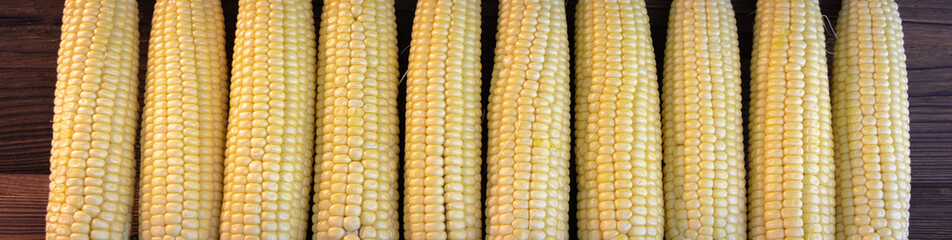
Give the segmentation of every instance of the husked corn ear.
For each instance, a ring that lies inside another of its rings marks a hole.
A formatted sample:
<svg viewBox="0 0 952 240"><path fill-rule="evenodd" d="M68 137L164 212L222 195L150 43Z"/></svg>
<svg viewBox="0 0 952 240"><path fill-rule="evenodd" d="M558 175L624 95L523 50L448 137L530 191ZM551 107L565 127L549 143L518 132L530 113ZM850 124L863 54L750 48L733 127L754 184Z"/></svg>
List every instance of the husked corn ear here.
<svg viewBox="0 0 952 240"><path fill-rule="evenodd" d="M676 0L672 3L668 29L662 86L662 112L664 136L664 178L666 221L666 237L670 239L746 239L745 163L743 153L743 128L740 60L736 24L730 0Z"/></svg>
<svg viewBox="0 0 952 240"><path fill-rule="evenodd" d="M319 170L315 175L315 184L319 184L313 221L314 239L398 239L398 194L397 190L398 138L397 100L398 84L395 9L393 0L369 0L359 1L325 0L322 14L320 62L324 64L319 72L323 98L319 115L322 120L320 156L316 160L320 165Z"/></svg>
<svg viewBox="0 0 952 240"><path fill-rule="evenodd" d="M222 194L222 180L227 110L227 66L225 54L224 21L219 0L161 0L156 2L151 28L145 100L141 137L142 155L140 190L139 239L216 239L219 234L219 222Z"/></svg>
<svg viewBox="0 0 952 240"><path fill-rule="evenodd" d="M907 78L901 21L896 3L891 0L844 0L842 6L836 32L838 36L835 46L832 83L834 140L836 148L837 179L838 189L837 196L836 239L908 239L910 187L909 110Z"/></svg>
<svg viewBox="0 0 952 240"><path fill-rule="evenodd" d="M576 148L579 180L578 203L578 235L580 239L607 239L648 238L661 239L663 235L664 213L663 203L661 122L659 96L654 56L649 29L647 12L644 0L601 1L579 1L576 13Z"/></svg>
<svg viewBox="0 0 952 240"><path fill-rule="evenodd" d="M57 78L54 103L53 136L50 163L50 188L46 219L46 239L126 239L130 237L134 194L135 172L134 144L139 105L137 101L138 87L138 10L136 1L128 0L105 1L89 0L84 1L66 0L63 15L62 33L57 63Z"/></svg>
<svg viewBox="0 0 952 240"><path fill-rule="evenodd" d="M834 201L835 191L829 87L825 54L823 27L818 2L814 0L760 0L757 5L754 33L750 111L748 202L749 238L754 239L832 239L834 232Z"/></svg>
<svg viewBox="0 0 952 240"><path fill-rule="evenodd" d="M224 200L222 206L221 239L302 239L306 237L307 218L313 156L315 93L316 49L311 2L307 0L240 0L233 63L225 165Z"/></svg>
<svg viewBox="0 0 952 240"><path fill-rule="evenodd" d="M407 239L481 239L481 155L481 127L482 117L480 67L480 2L476 0L419 0L417 6L414 21L407 77L405 183L404 232Z"/></svg>
<svg viewBox="0 0 952 240"><path fill-rule="evenodd" d="M500 2L496 49L489 105L488 197L486 203L487 239L568 239L568 222L570 135L569 51L564 1L504 0Z"/></svg>

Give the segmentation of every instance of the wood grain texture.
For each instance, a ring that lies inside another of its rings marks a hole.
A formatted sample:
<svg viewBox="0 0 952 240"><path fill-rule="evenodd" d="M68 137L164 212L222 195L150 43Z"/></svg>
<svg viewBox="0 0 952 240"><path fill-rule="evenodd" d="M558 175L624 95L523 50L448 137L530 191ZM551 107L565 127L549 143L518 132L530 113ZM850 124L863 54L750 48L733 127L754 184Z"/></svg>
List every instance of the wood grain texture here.
<svg viewBox="0 0 952 240"><path fill-rule="evenodd" d="M6 186L0 190L0 224L0 239L14 239L20 237L24 237L28 239L37 239L43 237L45 225L46 203L48 195L49 185L49 176L45 174L0 174L0 182Z"/></svg>
<svg viewBox="0 0 952 240"><path fill-rule="evenodd" d="M0 0L0 62L0 100L0 124L0 182L4 187L0 188L0 239L42 239L48 182L53 93L56 76L55 70L63 4L62 0ZM952 40L952 5L946 0L898 0L905 34L905 46L908 62L913 176L911 234L911 239L947 239L952 233L952 183L952 127ZM743 60L744 79L749 80L748 70L753 25L755 0L734 0ZM491 70L495 31L497 0L485 0L483 4L483 24L482 29L484 87L488 89ZM661 60L670 0L647 0L652 36L659 64ZM416 1L408 0L396 0L398 22L401 71L405 70L410 26ZM139 1L140 15L141 53L140 80L144 83L146 47L154 0ZM835 23L840 0L821 0L821 6L827 18L827 41L831 50L835 35L830 31ZM229 58L234 35L234 21L237 10L236 1L223 0L227 32ZM570 27L575 0L568 0ZM316 0L315 16L320 16L320 0Z"/></svg>

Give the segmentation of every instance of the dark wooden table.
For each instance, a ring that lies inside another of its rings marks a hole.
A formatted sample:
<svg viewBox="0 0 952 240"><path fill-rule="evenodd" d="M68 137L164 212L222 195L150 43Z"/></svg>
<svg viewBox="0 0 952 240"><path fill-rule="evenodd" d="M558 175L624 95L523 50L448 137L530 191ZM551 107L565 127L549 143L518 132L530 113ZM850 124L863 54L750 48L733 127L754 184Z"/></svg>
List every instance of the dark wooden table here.
<svg viewBox="0 0 952 240"><path fill-rule="evenodd" d="M0 107L0 209L0 239L38 239L43 237L45 209L47 199L53 94L56 77L55 71L63 2L59 0L0 0ZM952 2L945 0L899 0L905 35L905 46L908 62L913 176L912 185L911 230L910 239L952 239L952 134ZM752 36L755 0L734 0L734 6L738 21L743 59L749 59ZM483 64L487 83L492 60L497 4L495 0L488 0L483 2ZM670 0L647 0L655 48L660 60ZM415 3L411 0L396 0L399 31L399 45L402 50L409 44L409 34ZM144 80L146 48L154 0L140 1L141 63L140 80ZM823 12L829 21L827 26L828 48L832 48L833 35L830 31L835 23L840 1L832 0L821 0ZM233 31L238 0L222 0L229 32ZM570 0L568 5L570 21L575 0ZM406 51L401 56L401 69L405 69ZM315 6L315 16L319 16L320 7ZM748 61L744 60L745 80Z"/></svg>

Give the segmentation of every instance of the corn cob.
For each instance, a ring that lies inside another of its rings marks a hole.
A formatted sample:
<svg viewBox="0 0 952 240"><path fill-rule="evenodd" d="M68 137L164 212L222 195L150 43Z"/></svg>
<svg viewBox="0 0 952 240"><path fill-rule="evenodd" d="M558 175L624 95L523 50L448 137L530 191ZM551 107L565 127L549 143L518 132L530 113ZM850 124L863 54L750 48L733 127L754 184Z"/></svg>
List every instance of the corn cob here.
<svg viewBox="0 0 952 240"><path fill-rule="evenodd" d="M480 2L473 0L422 0L417 2L416 14L414 20L407 78L407 126L406 147L404 228L407 239L477 239L481 237L480 182L481 121L482 113L480 95Z"/></svg>
<svg viewBox="0 0 952 240"><path fill-rule="evenodd" d="M836 239L908 239L910 183L908 88L901 22L896 3L891 0L844 0L837 27L838 38L835 45L832 83L834 139L836 150L838 197L836 232Z"/></svg>
<svg viewBox="0 0 952 240"><path fill-rule="evenodd" d="M85 1L67 0L65 4L57 70L57 79L54 103L53 136L50 163L50 189L46 220L46 239L125 239L130 237L134 194L135 168L134 149L138 110L137 96L138 92L138 10L136 2L131 0L107 1L89 0Z"/></svg>
<svg viewBox="0 0 952 240"><path fill-rule="evenodd" d="M763 0L758 2L754 30L754 44L752 66L750 121L750 166L748 195L749 209L749 236L753 239L832 239L834 232L834 204L835 186L833 174L831 113L823 30L819 6L817 0Z"/></svg>
<svg viewBox="0 0 952 240"><path fill-rule="evenodd" d="M741 101L740 61L736 25L730 0L676 0L672 3L668 30L662 87L663 106L662 110L664 137L664 177L666 220L666 236L670 239L746 239L745 179Z"/></svg>
<svg viewBox="0 0 952 240"><path fill-rule="evenodd" d="M316 161L321 164L315 180L318 197L314 207L314 239L387 239L398 238L397 183L398 123L396 106L398 80L395 12L392 0L373 0L357 1L325 0L322 15L322 46L320 55L324 70L320 71L323 94L321 116L323 127L320 131L322 147Z"/></svg>
<svg viewBox="0 0 952 240"><path fill-rule="evenodd" d="M225 164L224 200L222 206L221 239L302 239L306 236L308 196L312 163L315 103L315 40L311 2L306 0L240 0L239 7L232 74L229 122Z"/></svg>
<svg viewBox="0 0 952 240"><path fill-rule="evenodd" d="M576 148L579 178L579 197L578 214L580 239L644 238L662 238L664 219L662 191L660 103L655 65L645 3L641 0L623 0L619 1L579 1L576 14L576 97Z"/></svg>
<svg viewBox="0 0 952 240"><path fill-rule="evenodd" d="M488 239L568 239L569 157L570 152L569 107L569 55L565 4L561 1L505 0L500 2L495 63L491 85L489 117L488 194L486 214Z"/></svg>
<svg viewBox="0 0 952 240"><path fill-rule="evenodd" d="M225 123L227 114L227 68L224 45L224 23L219 0L191 0L179 1L161 0L156 2L151 28L145 100L142 128L142 156L140 190L139 239L217 239L221 204L222 176L224 152Z"/></svg>

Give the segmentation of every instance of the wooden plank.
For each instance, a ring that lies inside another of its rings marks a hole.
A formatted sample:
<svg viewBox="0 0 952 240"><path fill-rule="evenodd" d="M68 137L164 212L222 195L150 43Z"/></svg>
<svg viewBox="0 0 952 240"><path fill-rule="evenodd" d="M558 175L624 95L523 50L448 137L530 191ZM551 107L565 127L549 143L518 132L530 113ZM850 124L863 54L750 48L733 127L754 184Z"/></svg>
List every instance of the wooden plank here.
<svg viewBox="0 0 952 240"><path fill-rule="evenodd" d="M0 81L0 118L6 119L0 123L0 136L5 136L0 142L0 172L48 172L48 167L42 168L44 161L48 166L50 140L52 132L49 126L52 119L52 109L53 91L56 79L55 66L58 47L63 3L59 1L14 1L4 3L4 7L0 9L0 35L0 59L7 59L0 68L0 72L8 80Z"/></svg>
<svg viewBox="0 0 952 240"><path fill-rule="evenodd" d="M947 0L899 0L900 9L900 15L904 22L936 24L941 25L952 25L952 18L949 17L949 12L952 11L952 7Z"/></svg>
<svg viewBox="0 0 952 240"><path fill-rule="evenodd" d="M909 239L948 239L952 234L952 228L949 228L949 223L952 222L952 215L949 210L952 205L952 188L947 184L942 185L932 184L931 185L924 184L913 186L910 213L911 211L910 228L910 234Z"/></svg>
<svg viewBox="0 0 952 240"><path fill-rule="evenodd" d="M44 237L46 205L48 195L49 177L45 174L0 174L0 182L6 186L0 189L0 224L0 239L24 239L22 237L26 237L32 239L38 239Z"/></svg>

